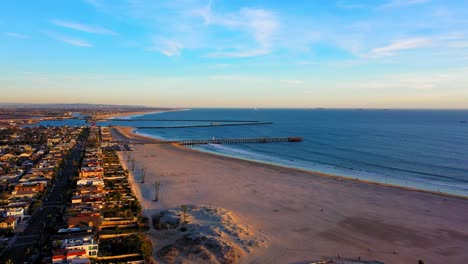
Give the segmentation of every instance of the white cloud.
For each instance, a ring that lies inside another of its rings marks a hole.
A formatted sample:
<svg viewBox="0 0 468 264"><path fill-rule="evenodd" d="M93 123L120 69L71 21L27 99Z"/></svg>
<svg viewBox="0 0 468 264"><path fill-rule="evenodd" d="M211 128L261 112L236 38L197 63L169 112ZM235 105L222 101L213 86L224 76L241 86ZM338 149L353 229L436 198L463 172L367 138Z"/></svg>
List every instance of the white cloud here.
<svg viewBox="0 0 468 264"><path fill-rule="evenodd" d="M449 47L458 48L468 48L468 41L464 42L462 41L458 42L455 42L449 43Z"/></svg>
<svg viewBox="0 0 468 264"><path fill-rule="evenodd" d="M270 47L271 45L272 36L279 27L279 23L276 18L275 14L269 11L262 9L257 9L245 8L241 10L242 17L246 19L247 24L247 28L251 31L253 36L259 44L263 47Z"/></svg>
<svg viewBox="0 0 468 264"><path fill-rule="evenodd" d="M209 65L211 68L222 69L230 68L234 65L226 63L225 63L219 63L215 64Z"/></svg>
<svg viewBox="0 0 468 264"><path fill-rule="evenodd" d="M296 80L288 79L286 80L280 80L281 83L292 85L300 85L304 83L304 81L302 80Z"/></svg>
<svg viewBox="0 0 468 264"><path fill-rule="evenodd" d="M223 57L232 58L241 58L258 56L271 53L275 46L281 45L277 38L288 39L277 34L280 28L280 23L277 13L270 10L245 6L235 10L223 11L215 8L215 1L207 0L181 0L169 1L135 0L118 1L104 0L83 0L100 11L128 19L135 19L143 23L155 33L154 35L162 36L177 43L182 44L184 48L197 49L202 48L208 50L206 57L219 58ZM158 50L160 45L156 45L152 50ZM223 31L230 34L216 34ZM286 39L283 44L287 43Z"/></svg>
<svg viewBox="0 0 468 264"><path fill-rule="evenodd" d="M408 6L416 5L421 4L427 3L431 0L392 0L382 5L378 8L386 9L384 8L394 8Z"/></svg>
<svg viewBox="0 0 468 264"><path fill-rule="evenodd" d="M195 9L191 11L192 15L201 17L204 21L205 25L221 25L227 27L238 27L244 22L239 20L239 18L237 14L231 14L217 15L213 13L212 8L212 1L210 0L207 5L201 8L195 8Z"/></svg>
<svg viewBox="0 0 468 264"><path fill-rule="evenodd" d="M226 51L214 52L210 53L205 57L212 58L245 58L266 55L270 53L270 50L260 48L262 49L249 49L234 51Z"/></svg>
<svg viewBox="0 0 468 264"><path fill-rule="evenodd" d="M256 77L241 75L213 75L215 76L210 76L211 79L218 80L239 81L260 81L263 79Z"/></svg>
<svg viewBox="0 0 468 264"><path fill-rule="evenodd" d="M411 39L406 39L397 41L390 44L386 46L372 49L370 52L369 56L372 57L380 57L393 56L396 52L404 50L408 50L426 47L431 45L433 41L431 39L425 38L409 38Z"/></svg>
<svg viewBox="0 0 468 264"><path fill-rule="evenodd" d="M87 41L80 39L64 35L51 32L43 32L52 38L57 40L74 46L83 47L92 47L93 45Z"/></svg>
<svg viewBox="0 0 468 264"><path fill-rule="evenodd" d="M10 37L12 37L22 39L28 39L29 37L29 36L22 34L14 32L4 32L4 34Z"/></svg>
<svg viewBox="0 0 468 264"><path fill-rule="evenodd" d="M90 47L94 46L90 43L84 40L68 37L58 37L60 38L56 38L56 39L61 41L75 46L86 47Z"/></svg>
<svg viewBox="0 0 468 264"><path fill-rule="evenodd" d="M346 9L358 9L367 7L367 5L359 3L356 3L352 1L345 1L341 0L336 2L336 6L339 8Z"/></svg>
<svg viewBox="0 0 468 264"><path fill-rule="evenodd" d="M409 90L422 90L445 89L448 87L453 87L462 83L466 78L467 68L439 73L428 73L408 74L392 75L383 77L379 79L375 79L367 82L362 82L353 84L348 82L346 85L354 88L373 89L382 89L386 90L390 89Z"/></svg>
<svg viewBox="0 0 468 264"><path fill-rule="evenodd" d="M86 3L92 6L97 9L101 8L102 7L102 3L98 0L82 0Z"/></svg>
<svg viewBox="0 0 468 264"><path fill-rule="evenodd" d="M183 44L179 42L162 38L155 38L153 41L153 46L149 49L151 50L160 52L166 56L170 57L175 56L179 56L181 55L181 51L183 48Z"/></svg>
<svg viewBox="0 0 468 264"><path fill-rule="evenodd" d="M59 20L52 20L52 23L58 26L66 28L84 32L89 33L105 35L118 35L117 33L113 31L103 27L95 25L89 25L75 22Z"/></svg>
<svg viewBox="0 0 468 264"><path fill-rule="evenodd" d="M191 13L195 16L198 16L202 18L205 25L209 26L212 25L223 26L227 28L248 32L256 43L256 47L245 48L234 50L227 50L215 52L208 54L207 57L216 58L220 58L224 57L229 58L241 58L258 56L270 53L273 45L273 36L279 28L279 22L276 14L268 10L255 8L243 8L238 12L223 14L216 14L212 9L212 1L202 8L196 9Z"/></svg>

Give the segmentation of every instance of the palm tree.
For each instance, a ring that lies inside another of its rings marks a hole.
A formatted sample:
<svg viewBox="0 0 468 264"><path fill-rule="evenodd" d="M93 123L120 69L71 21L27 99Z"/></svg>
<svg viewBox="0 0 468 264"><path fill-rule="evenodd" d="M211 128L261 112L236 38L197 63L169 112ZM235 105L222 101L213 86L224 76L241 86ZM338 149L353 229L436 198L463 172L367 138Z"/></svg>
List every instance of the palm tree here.
<svg viewBox="0 0 468 264"><path fill-rule="evenodd" d="M183 212L183 220L182 224L184 225L186 224L186 220L188 207L185 205L181 205L181 208Z"/></svg>

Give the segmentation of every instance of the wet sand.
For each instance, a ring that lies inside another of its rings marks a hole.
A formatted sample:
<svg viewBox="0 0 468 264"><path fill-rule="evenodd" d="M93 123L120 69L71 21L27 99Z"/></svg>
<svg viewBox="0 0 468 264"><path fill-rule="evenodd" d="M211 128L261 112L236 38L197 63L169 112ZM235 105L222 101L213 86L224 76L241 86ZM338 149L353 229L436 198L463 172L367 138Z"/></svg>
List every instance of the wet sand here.
<svg viewBox="0 0 468 264"><path fill-rule="evenodd" d="M146 169L145 184L133 182L146 214L162 208L176 208L183 204L207 205L224 208L234 213L240 221L251 226L255 234L264 238L269 245L265 248L257 248L240 261L244 263L303 263L329 256L340 256L382 261L386 263L416 263L421 258L427 263L468 263L468 199L459 197L346 179L277 166L219 156L167 144L134 144L131 155L136 161L135 179L139 182L141 167ZM141 143L151 143L153 139L132 133L132 128L116 128L111 130L117 140L129 139ZM161 182L159 202L153 202L155 181Z"/></svg>

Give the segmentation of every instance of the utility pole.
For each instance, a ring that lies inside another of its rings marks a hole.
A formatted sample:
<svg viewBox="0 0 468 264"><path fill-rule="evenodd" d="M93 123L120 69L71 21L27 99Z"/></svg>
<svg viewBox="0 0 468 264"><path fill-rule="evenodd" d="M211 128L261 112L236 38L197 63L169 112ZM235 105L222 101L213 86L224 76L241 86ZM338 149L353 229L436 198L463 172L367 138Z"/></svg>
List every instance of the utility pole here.
<svg viewBox="0 0 468 264"><path fill-rule="evenodd" d="M136 159L132 158L132 166L131 170L134 171L135 167L135 160Z"/></svg>
<svg viewBox="0 0 468 264"><path fill-rule="evenodd" d="M141 183L144 183L145 175L145 168L142 168L141 171L142 175L141 173Z"/></svg>
<svg viewBox="0 0 468 264"><path fill-rule="evenodd" d="M160 184L159 182L155 182L154 184L155 190L155 197L154 201L158 201L159 191Z"/></svg>

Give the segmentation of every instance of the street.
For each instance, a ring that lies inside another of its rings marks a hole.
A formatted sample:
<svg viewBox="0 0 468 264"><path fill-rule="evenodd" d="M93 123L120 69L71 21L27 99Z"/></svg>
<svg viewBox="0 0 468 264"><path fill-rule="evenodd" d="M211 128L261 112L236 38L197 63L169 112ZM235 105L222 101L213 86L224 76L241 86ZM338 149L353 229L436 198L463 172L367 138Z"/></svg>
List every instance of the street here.
<svg viewBox="0 0 468 264"><path fill-rule="evenodd" d="M71 151L69 156L51 187L49 192L43 198L42 206L38 207L31 216L25 230L13 238L10 242L11 247L6 252L15 263L23 263L28 260L26 258L26 254L29 254L28 249L32 247L37 246L47 238L45 227L48 226L55 225L54 220L62 217L62 210L65 206L64 196L67 190L68 180L76 176L83 150L83 143L79 142Z"/></svg>

